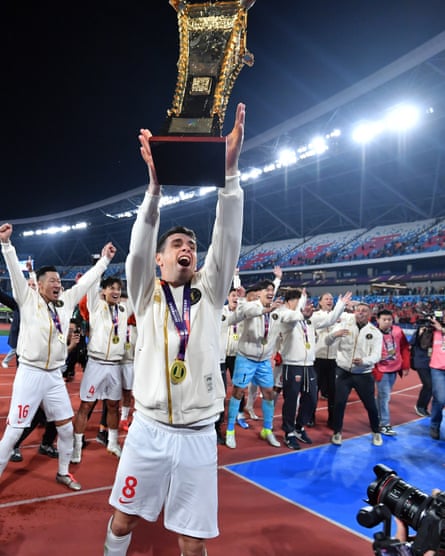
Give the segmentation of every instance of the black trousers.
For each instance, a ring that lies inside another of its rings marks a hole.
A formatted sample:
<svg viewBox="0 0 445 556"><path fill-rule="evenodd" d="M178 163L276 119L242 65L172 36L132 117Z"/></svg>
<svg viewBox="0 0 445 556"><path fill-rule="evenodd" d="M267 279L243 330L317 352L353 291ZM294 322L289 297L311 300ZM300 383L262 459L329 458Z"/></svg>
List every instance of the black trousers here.
<svg viewBox="0 0 445 556"><path fill-rule="evenodd" d="M318 390L327 395L328 413L328 423L332 425L333 421L335 398L335 391L336 369L336 361L333 359L327 359L317 358L314 363L314 367L317 375L318 386Z"/></svg>
<svg viewBox="0 0 445 556"><path fill-rule="evenodd" d="M375 396L375 382L372 373L354 374L338 367L336 369L336 380L335 401L333 427L335 433L341 432L343 427L343 422L346 405L348 399L351 391L354 388L367 411L371 430L374 432L379 432L379 422L378 411Z"/></svg>
<svg viewBox="0 0 445 556"><path fill-rule="evenodd" d="M419 393L418 399L416 404L418 408L427 409L432 397L432 384L431 371L429 367L425 368L421 368L415 369L418 374L422 384L422 387Z"/></svg>
<svg viewBox="0 0 445 556"><path fill-rule="evenodd" d="M317 383L315 371L313 366L303 366L283 365L283 397L284 399L282 409L282 430L287 434L306 425L311 419L316 405L317 395ZM298 399L299 401L298 413L296 416Z"/></svg>

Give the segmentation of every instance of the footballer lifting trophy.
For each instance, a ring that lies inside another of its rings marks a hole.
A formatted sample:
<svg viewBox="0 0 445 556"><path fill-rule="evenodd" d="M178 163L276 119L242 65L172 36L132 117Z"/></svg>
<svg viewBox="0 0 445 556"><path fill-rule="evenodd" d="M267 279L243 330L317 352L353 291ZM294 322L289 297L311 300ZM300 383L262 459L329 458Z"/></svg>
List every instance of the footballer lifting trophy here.
<svg viewBox="0 0 445 556"><path fill-rule="evenodd" d="M168 111L165 126L160 135L151 137L152 151L159 182L163 185L194 186L212 186L225 187L225 138L221 137L225 114L231 91L243 65L253 66L253 55L246 49L247 12L256 0L168 0L177 13L179 36L178 76L172 106Z"/></svg>

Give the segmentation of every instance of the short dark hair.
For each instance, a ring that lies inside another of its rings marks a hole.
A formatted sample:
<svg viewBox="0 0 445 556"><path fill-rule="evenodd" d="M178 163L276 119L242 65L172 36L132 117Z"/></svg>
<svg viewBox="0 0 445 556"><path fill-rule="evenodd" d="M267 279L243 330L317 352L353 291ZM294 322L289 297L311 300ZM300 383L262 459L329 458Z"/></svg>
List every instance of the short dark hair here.
<svg viewBox="0 0 445 556"><path fill-rule="evenodd" d="M115 276L110 276L103 279L102 280L100 284L101 289L104 289L113 285L117 283L122 290L123 285L122 281L119 277Z"/></svg>
<svg viewBox="0 0 445 556"><path fill-rule="evenodd" d="M160 236L158 240L156 249L156 253L162 252L164 248L166 240L170 236L177 233L186 235L193 239L196 243L197 240L195 232L192 230L183 226L176 226L171 228L165 232Z"/></svg>
<svg viewBox="0 0 445 556"><path fill-rule="evenodd" d="M386 309L380 309L377 314L377 318L379 318L384 315L387 315L393 317L393 313L390 310Z"/></svg>
<svg viewBox="0 0 445 556"><path fill-rule="evenodd" d="M266 289L269 287L275 287L273 281L267 279L260 281L258 284L258 289L257 291Z"/></svg>
<svg viewBox="0 0 445 556"><path fill-rule="evenodd" d="M49 265L45 266L43 266L39 268L36 272L36 277L37 281L48 272L58 272L55 266Z"/></svg>
<svg viewBox="0 0 445 556"><path fill-rule="evenodd" d="M285 302L287 302L294 299L300 299L302 294L302 290L298 288L291 288L286 290L284 294L284 298Z"/></svg>

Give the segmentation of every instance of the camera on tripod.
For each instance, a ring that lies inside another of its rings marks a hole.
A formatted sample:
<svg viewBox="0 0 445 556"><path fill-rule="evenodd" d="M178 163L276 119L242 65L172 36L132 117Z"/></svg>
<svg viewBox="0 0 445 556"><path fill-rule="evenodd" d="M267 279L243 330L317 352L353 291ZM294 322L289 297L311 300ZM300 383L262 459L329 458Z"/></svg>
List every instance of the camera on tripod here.
<svg viewBox="0 0 445 556"><path fill-rule="evenodd" d="M361 509L357 515L357 520L360 525L371 529L383 522L383 531L374 534L373 550L376 556L423 555L428 550L445 549L445 492L441 492L436 496L430 496L401 479L394 470L382 464L378 464L373 468L377 479L368 486L367 492L369 505ZM413 543L401 542L397 539L391 537L391 521L393 515L417 532L416 538ZM437 554L445 554L445 552L437 552Z"/></svg>

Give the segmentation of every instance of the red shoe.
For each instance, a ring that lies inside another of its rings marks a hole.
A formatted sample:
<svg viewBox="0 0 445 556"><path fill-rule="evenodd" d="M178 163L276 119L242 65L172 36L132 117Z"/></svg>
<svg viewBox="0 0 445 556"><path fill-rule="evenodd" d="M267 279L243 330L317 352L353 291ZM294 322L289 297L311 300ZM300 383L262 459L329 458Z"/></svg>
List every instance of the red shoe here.
<svg viewBox="0 0 445 556"><path fill-rule="evenodd" d="M124 419L120 421L119 426L120 429L126 432L128 432L130 424L128 420L126 418L124 421Z"/></svg>

